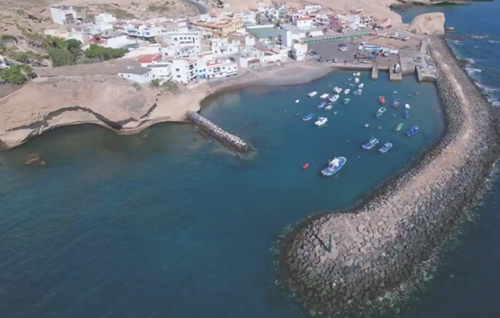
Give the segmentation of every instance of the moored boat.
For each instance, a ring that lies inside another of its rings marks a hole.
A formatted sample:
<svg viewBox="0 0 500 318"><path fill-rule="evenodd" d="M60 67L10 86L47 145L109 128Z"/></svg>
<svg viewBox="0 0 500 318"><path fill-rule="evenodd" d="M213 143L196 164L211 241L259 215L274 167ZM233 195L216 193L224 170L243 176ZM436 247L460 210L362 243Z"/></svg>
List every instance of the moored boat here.
<svg viewBox="0 0 500 318"><path fill-rule="evenodd" d="M386 153L391 149L393 145L391 144L393 143L387 142L386 142L383 147L382 146L379 150L380 152L385 154Z"/></svg>
<svg viewBox="0 0 500 318"><path fill-rule="evenodd" d="M397 99L395 101L394 99L393 105L392 103L393 108L398 108L400 103L400 101L401 100Z"/></svg>
<svg viewBox="0 0 500 318"><path fill-rule="evenodd" d="M375 114L376 117L379 118L386 112L386 108L384 107L380 107Z"/></svg>
<svg viewBox="0 0 500 318"><path fill-rule="evenodd" d="M326 94L322 94L320 97L321 99L325 99L329 97L329 94L325 93Z"/></svg>
<svg viewBox="0 0 500 318"><path fill-rule="evenodd" d="M300 101L298 98L295 102L295 103L299 103Z"/></svg>
<svg viewBox="0 0 500 318"><path fill-rule="evenodd" d="M360 79L359 78L355 78L355 82L356 84L359 83Z"/></svg>
<svg viewBox="0 0 500 318"><path fill-rule="evenodd" d="M322 175L328 177L333 175L340 171L345 163L347 161L345 157L337 157L328 162L328 167L322 170L321 171Z"/></svg>
<svg viewBox="0 0 500 318"><path fill-rule="evenodd" d="M303 165L302 168L302 169L306 170L304 169L308 169L309 165L309 163L307 163Z"/></svg>
<svg viewBox="0 0 500 318"><path fill-rule="evenodd" d="M318 94L317 91L315 91L308 93L309 98L310 97L313 97L317 95Z"/></svg>
<svg viewBox="0 0 500 318"><path fill-rule="evenodd" d="M316 126L321 126L325 124L327 124L325 123L329 120L325 117L319 117L317 121L315 123Z"/></svg>
<svg viewBox="0 0 500 318"><path fill-rule="evenodd" d="M345 98L343 103L346 104L347 104L351 101L350 100L349 98Z"/></svg>
<svg viewBox="0 0 500 318"><path fill-rule="evenodd" d="M419 132L419 127L417 126L413 126L411 129L406 132L406 136L412 136Z"/></svg>
<svg viewBox="0 0 500 318"><path fill-rule="evenodd" d="M403 123L400 123L396 126L395 131L397 132L401 131L403 129L404 125Z"/></svg>
<svg viewBox="0 0 500 318"><path fill-rule="evenodd" d="M311 113L302 118L303 121L307 121L311 120L314 116L314 115L315 114Z"/></svg>
<svg viewBox="0 0 500 318"><path fill-rule="evenodd" d="M377 139L373 137L369 140L370 141L366 143L361 147L366 150L372 149L375 145L377 145L379 143L378 139Z"/></svg>
<svg viewBox="0 0 500 318"><path fill-rule="evenodd" d="M339 96L340 95L334 94L336 95L331 96L329 99L330 102L332 103L338 100Z"/></svg>
<svg viewBox="0 0 500 318"><path fill-rule="evenodd" d="M360 85L357 87L362 88L364 87L364 83L360 83L362 84L358 84Z"/></svg>
<svg viewBox="0 0 500 318"><path fill-rule="evenodd" d="M359 77L361 73L360 72L356 72L354 73L353 74L354 77Z"/></svg>
<svg viewBox="0 0 500 318"><path fill-rule="evenodd" d="M405 109L410 109L410 105L409 104L405 104Z"/></svg>
<svg viewBox="0 0 500 318"><path fill-rule="evenodd" d="M320 109L326 106L326 102L322 102L316 107Z"/></svg>
<svg viewBox="0 0 500 318"><path fill-rule="evenodd" d="M333 106L332 104L328 104L325 108L325 110L330 110L334 107Z"/></svg>
<svg viewBox="0 0 500 318"><path fill-rule="evenodd" d="M350 91L350 89L346 89L344 92L344 95L348 95Z"/></svg>
<svg viewBox="0 0 500 318"><path fill-rule="evenodd" d="M385 97L383 96L379 96L379 103L382 105L386 104L385 103Z"/></svg>
<svg viewBox="0 0 500 318"><path fill-rule="evenodd" d="M410 116L410 114L408 110L405 110L405 118L409 118Z"/></svg>
<svg viewBox="0 0 500 318"><path fill-rule="evenodd" d="M362 89L358 89L357 91L357 95L362 95Z"/></svg>

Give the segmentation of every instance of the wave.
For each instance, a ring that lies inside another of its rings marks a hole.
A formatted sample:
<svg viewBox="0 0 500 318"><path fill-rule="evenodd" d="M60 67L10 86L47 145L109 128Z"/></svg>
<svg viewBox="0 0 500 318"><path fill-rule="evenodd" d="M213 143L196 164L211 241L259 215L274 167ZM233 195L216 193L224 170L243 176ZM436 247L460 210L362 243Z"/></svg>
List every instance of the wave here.
<svg viewBox="0 0 500 318"><path fill-rule="evenodd" d="M496 40L488 40L489 43L500 43L500 41Z"/></svg>

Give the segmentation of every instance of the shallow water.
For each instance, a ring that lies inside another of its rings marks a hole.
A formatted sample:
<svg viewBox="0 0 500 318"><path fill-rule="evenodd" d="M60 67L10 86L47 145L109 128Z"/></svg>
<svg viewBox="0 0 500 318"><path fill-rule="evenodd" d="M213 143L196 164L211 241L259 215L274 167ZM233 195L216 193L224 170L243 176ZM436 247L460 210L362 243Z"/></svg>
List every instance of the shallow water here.
<svg viewBox="0 0 500 318"><path fill-rule="evenodd" d="M34 139L21 147L1 154L0 189L0 317L298 317L305 313L274 287L272 246L287 225L321 209L337 209L353 203L383 180L402 169L426 147L431 146L443 130L443 120L435 88L432 84L417 84L414 78L406 78L400 83L388 83L387 74L374 83L363 72L364 92L362 96L352 96L349 105L337 104L332 111L318 110L319 98L309 99L306 94L311 91L328 92L345 82L350 73L335 73L309 84L274 88L252 88L224 94L207 101L202 113L215 123L251 142L259 150L249 158L239 159L215 142L197 135L190 125L160 124L146 130L147 138L136 136L120 136L95 126L65 127ZM390 108L379 120L374 117L380 95L385 95L388 103L397 97L411 105L411 119L403 119L401 106L395 119ZM342 171L331 179L322 179L318 173L332 157L341 155L349 159ZM362 152L361 146L372 136L395 145L385 156L375 150ZM49 165L41 168L23 167L23 159L28 151L38 151ZM329 123L320 129L300 118L310 112L320 115L328 114ZM401 121L408 127L418 124L423 131L410 139L392 129ZM305 162L312 164L308 170L300 169Z"/></svg>

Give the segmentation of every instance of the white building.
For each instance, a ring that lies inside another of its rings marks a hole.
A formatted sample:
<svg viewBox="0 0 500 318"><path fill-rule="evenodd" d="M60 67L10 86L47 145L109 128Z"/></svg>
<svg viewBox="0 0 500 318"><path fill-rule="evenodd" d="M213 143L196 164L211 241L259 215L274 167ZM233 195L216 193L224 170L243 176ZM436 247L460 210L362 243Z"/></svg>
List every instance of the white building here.
<svg viewBox="0 0 500 318"><path fill-rule="evenodd" d="M118 73L118 76L141 84L149 83L152 79L152 72L150 68L142 67L132 67L128 66L126 70L123 71Z"/></svg>
<svg viewBox="0 0 500 318"><path fill-rule="evenodd" d="M56 23L61 25L76 24L77 18L77 14L75 10L70 6L62 5L60 6L50 6L50 11L52 20Z"/></svg>
<svg viewBox="0 0 500 318"><path fill-rule="evenodd" d="M291 31L284 29L282 29L281 32L281 41L282 45L288 48L291 48L293 43L293 35Z"/></svg>
<svg viewBox="0 0 500 318"><path fill-rule="evenodd" d="M298 28L305 29L311 28L313 25L313 18L309 17L301 17L303 18L298 18L294 21L294 25L298 27Z"/></svg>
<svg viewBox="0 0 500 318"><path fill-rule="evenodd" d="M347 15L345 18L345 20L348 25L351 29L355 30L361 27L361 20L359 15Z"/></svg>
<svg viewBox="0 0 500 318"><path fill-rule="evenodd" d="M308 47L307 43L294 43L291 52L292 58L296 60L297 61L302 61L306 58Z"/></svg>
<svg viewBox="0 0 500 318"><path fill-rule="evenodd" d="M106 39L105 47L113 48L115 49L122 48L130 44L135 43L134 41L128 39L126 35L123 35L119 36Z"/></svg>
<svg viewBox="0 0 500 318"><path fill-rule="evenodd" d="M195 55L199 54L201 50L201 43L202 33L199 31L172 31L168 32L164 32L161 34L162 42L169 46L179 47L186 46L194 46Z"/></svg>
<svg viewBox="0 0 500 318"><path fill-rule="evenodd" d="M188 45L180 46L171 44L160 49L164 57L181 58L192 58L196 57L199 53L199 48L195 48L197 47L193 45Z"/></svg>
<svg viewBox="0 0 500 318"><path fill-rule="evenodd" d="M231 41L227 38L213 38L211 41L211 52L218 56L229 55L237 54L239 51L239 45L242 44L238 41Z"/></svg>
<svg viewBox="0 0 500 318"><path fill-rule="evenodd" d="M101 13L95 16L95 23L98 24L112 24L112 23L117 21L116 17L114 15L106 13Z"/></svg>
<svg viewBox="0 0 500 318"><path fill-rule="evenodd" d="M124 29L127 34L132 37L137 37L147 39L152 39L158 35L162 34L165 30L161 25L157 25L153 24L139 22L135 21L131 21L125 25Z"/></svg>
<svg viewBox="0 0 500 318"><path fill-rule="evenodd" d="M198 63L197 59L174 59L172 62L172 80L178 82L184 83L185 84L189 84L194 81L198 78Z"/></svg>
<svg viewBox="0 0 500 318"><path fill-rule="evenodd" d="M304 8L305 11L310 14L311 13L315 13L321 10L322 8L322 6L318 4L312 4L310 5L305 5Z"/></svg>
<svg viewBox="0 0 500 318"><path fill-rule="evenodd" d="M206 70L206 79L223 78L227 78L233 76L237 76L238 68L236 63L229 60L219 61L221 60L212 60L206 62L205 66Z"/></svg>
<svg viewBox="0 0 500 318"><path fill-rule="evenodd" d="M170 62L160 62L156 63L150 64L146 67L150 69L150 74L151 80L158 79L162 81L168 81L172 79L172 63Z"/></svg>

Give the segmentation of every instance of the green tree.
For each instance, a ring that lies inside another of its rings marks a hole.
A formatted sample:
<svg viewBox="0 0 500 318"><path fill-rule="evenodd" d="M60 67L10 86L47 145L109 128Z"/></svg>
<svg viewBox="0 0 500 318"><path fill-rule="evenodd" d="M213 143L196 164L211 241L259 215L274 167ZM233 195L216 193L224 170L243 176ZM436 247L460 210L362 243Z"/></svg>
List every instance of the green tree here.
<svg viewBox="0 0 500 318"><path fill-rule="evenodd" d="M82 51L81 52L81 47L82 43L79 41L75 39L70 39L65 41L66 42L66 46L67 48L75 57L76 58L80 56Z"/></svg>
<svg viewBox="0 0 500 318"><path fill-rule="evenodd" d="M120 48L122 49L116 49L103 47L96 45L90 45L88 49L83 52L86 57L92 59L96 59L101 61L120 58L124 56L128 51L128 49Z"/></svg>
<svg viewBox="0 0 500 318"><path fill-rule="evenodd" d="M9 83L17 85L21 85L25 83L27 81L27 77L22 72L20 67L16 66L11 66L6 69L2 70L0 77L3 80Z"/></svg>
<svg viewBox="0 0 500 318"><path fill-rule="evenodd" d="M71 65L75 63L75 57L69 50L58 48L48 48L47 51L54 67L67 65Z"/></svg>
<svg viewBox="0 0 500 318"><path fill-rule="evenodd" d="M159 87L160 85L160 79L153 79L152 81L151 79L150 86L155 87Z"/></svg>
<svg viewBox="0 0 500 318"><path fill-rule="evenodd" d="M33 70L31 66L27 64L22 64L21 67L22 72L25 74L29 74L33 73Z"/></svg>

